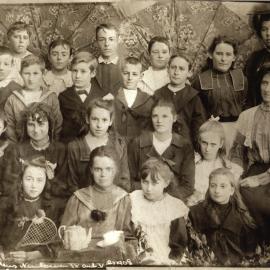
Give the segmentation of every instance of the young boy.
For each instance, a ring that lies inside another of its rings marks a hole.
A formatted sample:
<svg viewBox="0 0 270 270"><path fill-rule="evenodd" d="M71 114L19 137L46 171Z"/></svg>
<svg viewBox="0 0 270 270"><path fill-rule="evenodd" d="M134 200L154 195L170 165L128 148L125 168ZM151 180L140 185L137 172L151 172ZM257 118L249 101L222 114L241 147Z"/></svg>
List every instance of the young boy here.
<svg viewBox="0 0 270 270"><path fill-rule="evenodd" d="M100 87L106 91L106 93L110 93L115 96L117 91L121 85L120 64L118 53L118 45L119 41L118 32L115 26L111 24L100 24L96 29L96 36L97 44L99 48L100 52L100 56L98 58L98 62L99 64L97 68L97 72L96 77Z"/></svg>
<svg viewBox="0 0 270 270"><path fill-rule="evenodd" d="M56 94L44 87L43 79L43 75L45 68L45 63L43 58L35 55L31 54L22 59L21 66L21 75L24 81L24 87L21 89L13 91L8 98L4 107L7 119L7 131L6 131L8 139L13 142L17 142L20 138L22 134L22 128L21 124L23 116L22 112L30 106L34 102L40 102L45 103L51 107L52 113L55 119L55 124L54 128L56 135L58 139L62 124L62 116L60 111L59 104Z"/></svg>
<svg viewBox="0 0 270 270"><path fill-rule="evenodd" d="M191 77L192 74L190 70L191 66L191 63L187 56L181 55L173 55L170 59L168 65L168 71L170 79L170 83L163 87L157 90L154 95L155 98L158 99L162 98L171 100L175 105L177 113L177 120L175 124L176 132L180 134L192 142L193 142L195 149L197 145L195 144L199 128L206 120L206 115L205 110L200 99L196 90L187 84L187 80Z"/></svg>
<svg viewBox="0 0 270 270"><path fill-rule="evenodd" d="M54 92L58 95L62 92L67 88L72 86L73 82L72 81L71 71L67 69L70 63L72 58L72 49L70 43L66 40L60 38L51 42L49 46L48 53L48 59L51 65L51 70L46 72L44 76L44 80L49 89Z"/></svg>
<svg viewBox="0 0 270 270"><path fill-rule="evenodd" d="M263 49L253 52L249 58L246 65L245 71L248 81L248 104L250 107L258 105L261 103L262 99L260 91L260 86L258 82L259 80L259 74L262 67L270 67L270 12L262 14L255 14L253 18L253 24L256 32L258 36L262 41L264 45Z"/></svg>
<svg viewBox="0 0 270 270"><path fill-rule="evenodd" d="M95 57L90 53L86 52L78 52L74 57L71 63L72 80L74 85L72 87L68 87L64 92L60 93L59 97L60 107L63 117L63 123L61 135L61 140L64 142L68 142L78 137L86 126L85 117L86 110L90 102L94 99L99 97L103 97L106 93L98 84L95 78L97 66L97 61Z"/></svg>
<svg viewBox="0 0 270 270"><path fill-rule="evenodd" d="M14 90L18 90L22 87L20 85L16 83L13 79L13 68L14 68L12 52L9 48L2 46L0 46L0 110L3 110L7 99Z"/></svg>
<svg viewBox="0 0 270 270"><path fill-rule="evenodd" d="M149 123L152 105L153 105L153 98L149 95L141 91L137 86L142 77L142 64L137 58L133 57L127 57L121 65L122 87L119 89L115 98L115 126L118 133L123 136L126 136L128 140L139 135L140 135L141 131L147 127Z"/></svg>

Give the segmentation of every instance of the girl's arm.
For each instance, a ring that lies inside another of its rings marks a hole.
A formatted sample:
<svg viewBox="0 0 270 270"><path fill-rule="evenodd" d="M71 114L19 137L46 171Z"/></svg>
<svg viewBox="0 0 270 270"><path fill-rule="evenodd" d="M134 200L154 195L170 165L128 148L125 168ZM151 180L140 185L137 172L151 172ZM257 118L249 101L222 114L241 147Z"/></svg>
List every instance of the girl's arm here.
<svg viewBox="0 0 270 270"><path fill-rule="evenodd" d="M184 218L185 217L181 217L176 219L171 222L170 231L169 242L169 246L171 249L169 256L169 258L176 260L180 260L181 259L188 242L187 232L186 227L186 222Z"/></svg>
<svg viewBox="0 0 270 270"><path fill-rule="evenodd" d="M80 202L79 201L75 195L71 195L73 196L69 199L64 212L63 217L62 215L61 225L65 225L67 226L77 224L78 220L78 210Z"/></svg>

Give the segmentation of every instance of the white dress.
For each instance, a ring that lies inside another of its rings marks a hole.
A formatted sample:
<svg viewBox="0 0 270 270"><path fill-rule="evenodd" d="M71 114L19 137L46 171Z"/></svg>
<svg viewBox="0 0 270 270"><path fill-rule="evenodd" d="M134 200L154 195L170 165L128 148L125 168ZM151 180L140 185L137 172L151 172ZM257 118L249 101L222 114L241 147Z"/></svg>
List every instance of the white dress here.
<svg viewBox="0 0 270 270"><path fill-rule="evenodd" d="M153 250L153 253L151 257L157 264L174 264L175 262L169 258L170 249L169 244L170 226L172 221L178 218L187 217L189 211L185 204L181 200L177 199L166 193L162 200L153 202L146 199L143 194L143 190L136 190L130 194L132 209L131 207L132 220L135 226L141 225L143 232L145 232L147 236L147 241L149 245Z"/></svg>

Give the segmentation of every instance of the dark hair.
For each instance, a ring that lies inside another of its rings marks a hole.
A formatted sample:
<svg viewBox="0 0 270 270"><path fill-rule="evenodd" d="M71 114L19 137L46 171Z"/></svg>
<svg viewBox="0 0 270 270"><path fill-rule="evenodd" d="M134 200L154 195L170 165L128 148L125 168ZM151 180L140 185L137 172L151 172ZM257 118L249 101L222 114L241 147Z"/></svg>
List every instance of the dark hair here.
<svg viewBox="0 0 270 270"><path fill-rule="evenodd" d="M156 36L154 37L149 41L148 46L148 51L150 55L151 51L151 50L153 46L156 42L163 43L166 45L167 45L167 46L170 52L170 47L169 40L165 37L160 36Z"/></svg>
<svg viewBox="0 0 270 270"><path fill-rule="evenodd" d="M234 189L234 193L235 194L231 195L230 202L234 204L235 204L236 209L240 215L242 219L242 220L247 226L251 228L255 228L256 224L254 220L251 216L247 207L243 201L243 200L236 182L234 176L230 170L226 168L218 168L211 172L210 176L209 177L209 182L215 177L219 175L223 175L227 177L230 181L230 183ZM213 205L213 203L209 193L209 188L205 196L205 200L203 203L204 207L206 208L209 215L215 222L219 223L222 221L220 221L215 208Z"/></svg>
<svg viewBox="0 0 270 270"><path fill-rule="evenodd" d="M29 138L29 136L27 132L27 123L30 118L34 121L40 122L46 120L48 121L49 125L49 130L48 134L51 142L55 139L55 117L53 116L51 106L48 105L44 103L40 103L36 102L31 104L29 104L31 105L22 112L23 117L19 129L21 130L20 137L20 141L22 142Z"/></svg>
<svg viewBox="0 0 270 270"><path fill-rule="evenodd" d="M238 46L237 41L227 36L219 36L215 37L208 50L212 55L218 45L222 43L228 44L232 46L235 55L236 55L238 51Z"/></svg>
<svg viewBox="0 0 270 270"><path fill-rule="evenodd" d="M12 56L13 56L12 51L10 50L11 49L5 46L0 46L0 55L7 55L5 54Z"/></svg>
<svg viewBox="0 0 270 270"><path fill-rule="evenodd" d="M192 62L190 57L184 54L182 54L178 53L180 54L175 54L171 56L168 62L168 67L170 67L171 63L174 59L179 57L180 58L185 59L183 60L187 61L188 65L188 69L190 70L192 66Z"/></svg>
<svg viewBox="0 0 270 270"><path fill-rule="evenodd" d="M110 30L114 30L116 33L116 35L118 35L118 31L115 25L114 25L110 23L105 23L98 25L96 28L96 39L97 39L99 31L102 30L106 29Z"/></svg>
<svg viewBox="0 0 270 270"><path fill-rule="evenodd" d="M90 156L89 165L91 169L93 166L94 161L95 157L107 157L113 160L118 171L120 161L118 156L116 150L112 147L105 145L106 146L101 146L96 148L91 152Z"/></svg>
<svg viewBox="0 0 270 270"><path fill-rule="evenodd" d="M122 69L126 66L125 65L129 64L134 65L141 65L141 72L142 70L142 65L141 61L137 58L132 56L128 56L130 57L127 57L123 60L122 60L120 64L121 70L124 70Z"/></svg>
<svg viewBox="0 0 270 270"><path fill-rule="evenodd" d="M252 23L257 35L261 38L261 31L263 23L263 22L268 21L270 21L270 13L266 13L262 14L255 14L252 19Z"/></svg>
<svg viewBox="0 0 270 270"><path fill-rule="evenodd" d="M69 41L65 39L61 38L59 38L57 39L52 41L49 45L48 50L48 54L50 54L52 49L53 49L58 46L64 46L62 47L66 46L69 47L70 56L72 55L73 51L73 49Z"/></svg>
<svg viewBox="0 0 270 270"><path fill-rule="evenodd" d="M89 65L89 68L91 72L95 71L97 69L98 63L96 57L92 54L86 51L79 51L81 52L77 52L74 56L71 63L71 67L72 67L77 64L81 63L85 63Z"/></svg>
<svg viewBox="0 0 270 270"><path fill-rule="evenodd" d="M148 159L142 164L142 166L140 171L140 175L141 179L146 179L150 174L151 182L152 180L155 184L159 179L160 181L160 176L165 180L167 184L168 184L173 181L174 177L174 174L168 165L162 159L154 158L156 157L152 157Z"/></svg>
<svg viewBox="0 0 270 270"><path fill-rule="evenodd" d="M31 34L29 28L29 27L26 23L21 21L17 21L10 25L7 31L7 35L8 39L15 31L25 31L23 30L27 31L29 38Z"/></svg>
<svg viewBox="0 0 270 270"><path fill-rule="evenodd" d="M42 72L42 74L45 70L45 63L44 59L41 55L37 55L31 54L24 57L21 62L21 71L22 73L23 69L35 64L39 65Z"/></svg>
<svg viewBox="0 0 270 270"><path fill-rule="evenodd" d="M270 65L268 66L269 65L265 65L261 67L258 73L258 81L259 85L260 85L265 75L270 73Z"/></svg>

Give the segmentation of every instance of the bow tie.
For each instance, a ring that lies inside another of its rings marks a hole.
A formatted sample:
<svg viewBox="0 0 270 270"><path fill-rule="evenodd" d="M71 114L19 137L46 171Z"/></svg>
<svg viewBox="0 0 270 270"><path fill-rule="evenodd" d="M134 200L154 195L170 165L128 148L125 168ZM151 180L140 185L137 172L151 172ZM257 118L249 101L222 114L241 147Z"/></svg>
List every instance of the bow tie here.
<svg viewBox="0 0 270 270"><path fill-rule="evenodd" d="M85 90L78 90L76 91L78 95L88 95L88 92Z"/></svg>

